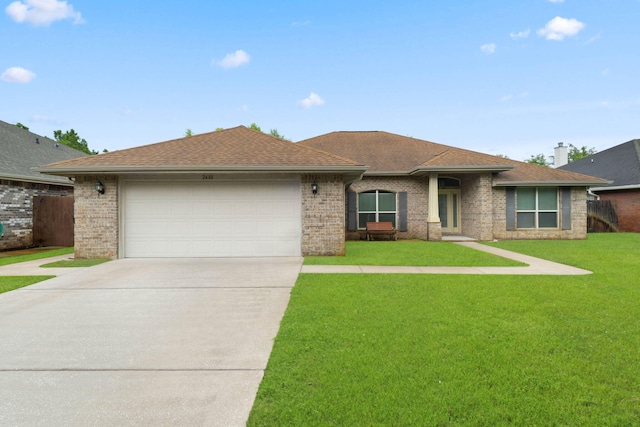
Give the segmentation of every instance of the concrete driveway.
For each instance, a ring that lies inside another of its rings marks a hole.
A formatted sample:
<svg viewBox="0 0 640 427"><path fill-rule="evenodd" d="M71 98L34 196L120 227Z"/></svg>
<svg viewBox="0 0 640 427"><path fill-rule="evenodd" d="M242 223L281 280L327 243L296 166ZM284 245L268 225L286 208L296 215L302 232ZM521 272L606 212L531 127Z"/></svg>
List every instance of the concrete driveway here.
<svg viewBox="0 0 640 427"><path fill-rule="evenodd" d="M93 425L208 425L233 426L245 424L270 354L272 345L302 263L302 258L271 258L264 259L125 259L74 271L41 283L0 295L0 425L88 426Z"/></svg>

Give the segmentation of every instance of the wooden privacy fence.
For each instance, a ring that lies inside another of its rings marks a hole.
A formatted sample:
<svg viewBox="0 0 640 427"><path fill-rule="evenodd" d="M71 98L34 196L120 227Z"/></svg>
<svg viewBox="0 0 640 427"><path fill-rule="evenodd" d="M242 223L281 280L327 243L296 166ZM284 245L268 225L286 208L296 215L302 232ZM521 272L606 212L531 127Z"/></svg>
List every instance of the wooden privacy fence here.
<svg viewBox="0 0 640 427"><path fill-rule="evenodd" d="M587 226L588 232L616 232L619 230L618 225L618 218L616 212L614 203L610 200L591 200L587 202Z"/></svg>
<svg viewBox="0 0 640 427"><path fill-rule="evenodd" d="M71 196L35 196L33 199L33 244L36 246L62 246L69 247L74 245L74 198Z"/></svg>

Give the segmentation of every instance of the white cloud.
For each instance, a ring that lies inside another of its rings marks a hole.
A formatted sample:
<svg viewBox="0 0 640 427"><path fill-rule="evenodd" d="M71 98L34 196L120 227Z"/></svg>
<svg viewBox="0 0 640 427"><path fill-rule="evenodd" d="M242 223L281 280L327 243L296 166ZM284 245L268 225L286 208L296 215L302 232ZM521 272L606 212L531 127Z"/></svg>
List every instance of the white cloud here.
<svg viewBox="0 0 640 427"><path fill-rule="evenodd" d="M599 32L599 33L589 39L584 43L586 44L590 44L602 38L602 32Z"/></svg>
<svg viewBox="0 0 640 427"><path fill-rule="evenodd" d="M527 38L528 37L530 33L530 29L526 29L526 30L518 32L512 32L510 33L510 37L513 39Z"/></svg>
<svg viewBox="0 0 640 427"><path fill-rule="evenodd" d="M64 1L52 0L25 0L23 1L15 1L9 4L5 10L8 15L15 21L19 23L27 22L33 25L47 25L57 20L72 19L75 24L85 23L80 13L74 10L73 6Z"/></svg>
<svg viewBox="0 0 640 427"><path fill-rule="evenodd" d="M510 94L503 96L500 98L500 102L507 102L511 101L515 99L522 99L527 98L529 94L525 91L518 94Z"/></svg>
<svg viewBox="0 0 640 427"><path fill-rule="evenodd" d="M307 20L308 21L296 21L291 24L291 25L295 27L296 26L307 26L311 24L311 21Z"/></svg>
<svg viewBox="0 0 640 427"><path fill-rule="evenodd" d="M250 62L250 57L245 51L241 50L237 50L233 53L228 54L221 60L216 63L223 68L227 69L232 68L236 68L242 65Z"/></svg>
<svg viewBox="0 0 640 427"><path fill-rule="evenodd" d="M565 1L563 0L548 0L549 2L554 3L562 3Z"/></svg>
<svg viewBox="0 0 640 427"><path fill-rule="evenodd" d="M29 70L19 67L11 67L6 70L0 75L0 79L6 82L15 83L28 83L36 77L36 74Z"/></svg>
<svg viewBox="0 0 640 427"><path fill-rule="evenodd" d="M62 125L63 124L60 120L53 117L41 115L35 115L31 117L31 121L34 122L40 122L50 124L58 125Z"/></svg>
<svg viewBox="0 0 640 427"><path fill-rule="evenodd" d="M315 106L320 106L324 104L325 102L320 96L313 92L311 92L309 96L303 100L299 101L299 105L307 109L311 108Z"/></svg>
<svg viewBox="0 0 640 427"><path fill-rule="evenodd" d="M496 49L496 44L494 43L489 43L481 46L480 48L482 52L488 55L495 53Z"/></svg>
<svg viewBox="0 0 640 427"><path fill-rule="evenodd" d="M237 111L242 112L248 112L249 110L249 106L247 104L243 104L243 105L239 107Z"/></svg>
<svg viewBox="0 0 640 427"><path fill-rule="evenodd" d="M568 19L557 16L547 23L544 28L537 31L537 35L544 37L548 40L562 40L568 36L574 36L580 31L585 28L585 24L573 18Z"/></svg>

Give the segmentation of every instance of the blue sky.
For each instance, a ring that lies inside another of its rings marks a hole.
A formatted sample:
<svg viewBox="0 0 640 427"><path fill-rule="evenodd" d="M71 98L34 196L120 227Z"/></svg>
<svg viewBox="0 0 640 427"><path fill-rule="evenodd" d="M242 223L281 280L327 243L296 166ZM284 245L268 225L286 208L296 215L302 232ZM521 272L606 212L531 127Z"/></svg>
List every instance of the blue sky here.
<svg viewBox="0 0 640 427"><path fill-rule="evenodd" d="M522 160L541 152L551 156L558 141L602 150L640 136L640 32L636 31L640 13L640 0L404 1L250 1L216 2L194 1L168 2L21 0L3 2L0 27L0 121L25 124L34 132L51 137L54 129L75 129L93 149L110 151L182 137L188 127L196 134L255 122L266 131L274 127L293 142L336 130L381 130Z"/></svg>

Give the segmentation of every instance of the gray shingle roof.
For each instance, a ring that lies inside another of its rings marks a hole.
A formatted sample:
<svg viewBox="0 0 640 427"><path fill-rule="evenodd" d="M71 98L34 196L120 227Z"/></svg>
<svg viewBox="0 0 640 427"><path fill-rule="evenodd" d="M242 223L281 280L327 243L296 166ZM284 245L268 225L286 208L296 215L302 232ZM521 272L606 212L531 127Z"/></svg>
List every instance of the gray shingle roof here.
<svg viewBox="0 0 640 427"><path fill-rule="evenodd" d="M633 185L640 185L640 139L635 139L624 143L587 157L560 167L559 169L591 175L613 181L610 185L601 185L604 187L609 186L613 187Z"/></svg>
<svg viewBox="0 0 640 427"><path fill-rule="evenodd" d="M70 181L64 177L49 175L34 171L32 168L41 166L50 163L86 156L88 155L65 145L58 145L55 141L2 121L0 121L0 178L9 180L56 184L63 185L71 185Z"/></svg>

